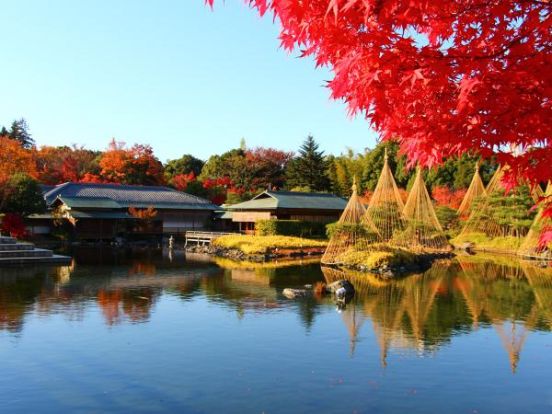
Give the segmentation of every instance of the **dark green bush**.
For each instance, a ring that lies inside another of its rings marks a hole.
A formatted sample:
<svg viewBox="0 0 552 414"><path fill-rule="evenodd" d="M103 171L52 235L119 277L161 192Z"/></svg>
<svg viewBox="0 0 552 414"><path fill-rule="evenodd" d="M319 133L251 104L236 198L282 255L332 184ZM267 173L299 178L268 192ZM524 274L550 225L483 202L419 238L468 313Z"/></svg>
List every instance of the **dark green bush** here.
<svg viewBox="0 0 552 414"><path fill-rule="evenodd" d="M308 237L324 237L326 227L324 223L311 222L296 220L260 220L255 223L256 234L263 236L280 235L285 236Z"/></svg>
<svg viewBox="0 0 552 414"><path fill-rule="evenodd" d="M326 228L326 234L328 238L330 238L339 233L353 235L357 238L361 238L362 237L370 241L377 241L377 234L373 231L363 224L347 224L335 222L327 225Z"/></svg>

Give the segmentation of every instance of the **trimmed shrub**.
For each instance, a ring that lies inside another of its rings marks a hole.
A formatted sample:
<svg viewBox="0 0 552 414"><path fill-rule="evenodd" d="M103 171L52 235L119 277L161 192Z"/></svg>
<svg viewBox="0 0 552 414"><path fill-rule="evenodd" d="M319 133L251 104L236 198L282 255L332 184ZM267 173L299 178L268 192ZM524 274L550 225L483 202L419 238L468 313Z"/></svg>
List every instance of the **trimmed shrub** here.
<svg viewBox="0 0 552 414"><path fill-rule="evenodd" d="M260 220L255 223L256 234L260 236L272 236L279 235L284 236L307 237L325 237L326 224L322 223L294 220Z"/></svg>
<svg viewBox="0 0 552 414"><path fill-rule="evenodd" d="M359 224L343 223L336 222L326 225L326 234L328 238L332 238L334 236L338 234L345 234L354 235L358 238L365 238L369 241L376 242L378 238L377 233L371 231L369 227L363 224Z"/></svg>

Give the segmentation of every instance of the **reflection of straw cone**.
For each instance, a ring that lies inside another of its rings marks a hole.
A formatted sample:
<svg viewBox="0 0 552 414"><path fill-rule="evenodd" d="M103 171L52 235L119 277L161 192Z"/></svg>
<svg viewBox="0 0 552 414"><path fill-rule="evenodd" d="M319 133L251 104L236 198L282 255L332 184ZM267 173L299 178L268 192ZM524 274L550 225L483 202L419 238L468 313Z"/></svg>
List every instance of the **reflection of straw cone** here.
<svg viewBox="0 0 552 414"><path fill-rule="evenodd" d="M494 325L505 348L508 353L512 373L515 374L519 363L521 351L527 337L528 333L527 329L523 328L521 335L517 331L517 325L514 320L511 324L511 329L509 333L506 330L503 323L496 323Z"/></svg>
<svg viewBox="0 0 552 414"><path fill-rule="evenodd" d="M441 279L429 281L426 274L411 279L410 289L407 289L404 298L404 306L407 314L411 322L414 336L418 341L423 340L423 330L430 312L433 306L437 291L441 283ZM411 283L415 281L416 283Z"/></svg>
<svg viewBox="0 0 552 414"><path fill-rule="evenodd" d="M552 267L544 268L540 268L526 262L522 262L522 268L527 280L532 288L540 313L548 323L549 326L552 330Z"/></svg>
<svg viewBox="0 0 552 414"><path fill-rule="evenodd" d="M351 357L353 357L358 339L358 335L362 326L364 322L364 318L363 314L356 309L356 305L352 302L342 313L342 318L346 326L349 333L350 343L350 351Z"/></svg>

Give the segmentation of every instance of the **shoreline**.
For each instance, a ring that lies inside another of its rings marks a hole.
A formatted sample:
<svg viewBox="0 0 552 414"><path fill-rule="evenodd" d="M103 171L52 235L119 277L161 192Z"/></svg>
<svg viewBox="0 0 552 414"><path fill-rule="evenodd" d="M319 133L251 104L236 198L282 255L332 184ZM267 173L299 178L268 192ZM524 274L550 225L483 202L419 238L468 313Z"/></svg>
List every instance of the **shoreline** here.
<svg viewBox="0 0 552 414"><path fill-rule="evenodd" d="M195 245L186 247L184 251L188 253L205 254L210 256L231 259L237 261L252 262L259 263L282 259L298 259L308 257L317 258L323 255L325 248L286 249L275 249L267 253L261 254L247 254L238 249L232 249L209 245Z"/></svg>
<svg viewBox="0 0 552 414"><path fill-rule="evenodd" d="M406 263L395 265L383 264L383 265L371 268L365 265L351 264L342 264L334 265L322 264L323 266L328 267L345 270L352 270L368 274L375 275L383 279L390 279L407 276L413 274L426 272L437 260L445 260L454 258L456 255L452 252L437 253L415 253L416 260L412 263Z"/></svg>

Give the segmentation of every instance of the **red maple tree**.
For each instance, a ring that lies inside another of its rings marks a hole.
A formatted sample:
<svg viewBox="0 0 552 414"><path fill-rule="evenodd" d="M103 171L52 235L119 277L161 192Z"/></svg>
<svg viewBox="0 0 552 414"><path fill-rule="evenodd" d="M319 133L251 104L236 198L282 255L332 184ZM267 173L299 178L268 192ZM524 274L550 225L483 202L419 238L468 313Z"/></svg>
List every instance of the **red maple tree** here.
<svg viewBox="0 0 552 414"><path fill-rule="evenodd" d="M182 191L186 191L190 183L196 181L196 177L194 172L192 170L190 173L186 174L179 174L175 175L172 179L172 184L177 190Z"/></svg>
<svg viewBox="0 0 552 414"><path fill-rule="evenodd" d="M455 209L459 208L465 195L467 191L466 189L452 190L446 186L434 186L431 192L432 197L435 201L438 206L446 206Z"/></svg>
<svg viewBox="0 0 552 414"><path fill-rule="evenodd" d="M552 128L552 57L551 6L549 1L533 0L308 0L244 0L263 16L268 10L281 25L280 39L283 47L289 51L300 50L301 56L311 56L318 66L328 66L334 76L328 83L332 98L345 101L351 114L363 114L384 140L396 139L412 165L434 166L446 158L468 152L486 158L495 156L499 163L511 166L503 180L509 188L524 179L534 184L552 179L552 147L550 143ZM205 0L212 7L215 0Z"/></svg>

